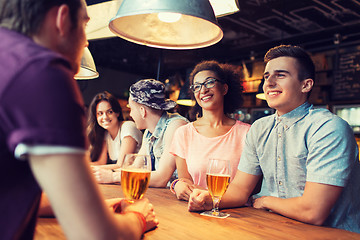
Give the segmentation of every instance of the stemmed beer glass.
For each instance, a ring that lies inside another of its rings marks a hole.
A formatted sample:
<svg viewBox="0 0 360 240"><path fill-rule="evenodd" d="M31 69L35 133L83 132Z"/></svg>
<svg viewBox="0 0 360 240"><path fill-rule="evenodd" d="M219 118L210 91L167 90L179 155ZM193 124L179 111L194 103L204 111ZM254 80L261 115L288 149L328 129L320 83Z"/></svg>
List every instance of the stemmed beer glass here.
<svg viewBox="0 0 360 240"><path fill-rule="evenodd" d="M121 184L123 192L127 200L132 202L135 200L141 199L147 190L148 189L151 171L151 159L149 155L130 154L126 154L121 170Z"/></svg>
<svg viewBox="0 0 360 240"><path fill-rule="evenodd" d="M223 195L226 191L228 187L230 180L230 160L210 159L208 164L206 177L208 189L213 201L213 210L201 213L201 215L223 218L228 217L230 214L219 212L219 204Z"/></svg>

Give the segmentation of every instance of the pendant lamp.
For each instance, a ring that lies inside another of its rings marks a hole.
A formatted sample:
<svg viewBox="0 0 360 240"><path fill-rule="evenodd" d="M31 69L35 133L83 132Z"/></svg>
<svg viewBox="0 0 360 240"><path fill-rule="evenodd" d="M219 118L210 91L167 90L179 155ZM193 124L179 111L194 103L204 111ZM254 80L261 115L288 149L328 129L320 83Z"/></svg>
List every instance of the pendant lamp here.
<svg viewBox="0 0 360 240"><path fill-rule="evenodd" d="M189 106L191 107L195 105L195 101L191 99L189 86L188 82L185 82L183 86L181 87L180 92L178 98L176 102L177 104L185 106Z"/></svg>
<svg viewBox="0 0 360 240"><path fill-rule="evenodd" d="M79 72L73 77L77 80L86 80L93 79L99 77L99 73L96 71L96 67L92 56L89 49L86 47L84 50L83 56L82 56L80 69Z"/></svg>
<svg viewBox="0 0 360 240"><path fill-rule="evenodd" d="M258 91L256 95L256 98L263 100L266 100L264 90L263 92L264 78L262 78L260 85L259 83Z"/></svg>
<svg viewBox="0 0 360 240"><path fill-rule="evenodd" d="M223 37L223 33L216 20L213 9L208 0L123 0L115 17L110 20L109 29L116 35L129 41L148 46L169 49L193 49L200 48L212 45L220 41Z"/></svg>

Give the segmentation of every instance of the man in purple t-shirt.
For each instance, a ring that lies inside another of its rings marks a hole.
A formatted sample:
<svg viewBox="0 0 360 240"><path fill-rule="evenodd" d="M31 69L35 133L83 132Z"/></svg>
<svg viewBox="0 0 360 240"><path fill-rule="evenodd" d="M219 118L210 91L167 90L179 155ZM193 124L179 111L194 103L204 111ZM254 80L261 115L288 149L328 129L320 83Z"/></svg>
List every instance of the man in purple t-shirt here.
<svg viewBox="0 0 360 240"><path fill-rule="evenodd" d="M140 201L126 209L132 209L126 214L110 214L100 194L84 157L86 146L84 131L84 115L82 99L73 77L78 70L83 50L88 45L84 29L89 18L86 11L86 4L84 0L60 0L56 1L40 0L1 0L0 5L0 155L1 168L0 183L1 194L0 203L0 239L32 239L42 190L47 194L56 215L67 237L71 239L109 239L121 237L128 239L141 238L141 230L153 228L158 222L154 215L152 207L148 200Z"/></svg>

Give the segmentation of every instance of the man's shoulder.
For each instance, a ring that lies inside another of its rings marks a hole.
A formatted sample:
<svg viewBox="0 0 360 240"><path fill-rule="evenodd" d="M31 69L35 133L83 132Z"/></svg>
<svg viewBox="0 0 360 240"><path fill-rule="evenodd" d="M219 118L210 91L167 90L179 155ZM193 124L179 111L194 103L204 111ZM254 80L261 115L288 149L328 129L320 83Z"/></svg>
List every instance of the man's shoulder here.
<svg viewBox="0 0 360 240"><path fill-rule="evenodd" d="M326 124L327 125L334 125L334 127L349 127L348 123L344 120L338 116L326 109L311 109L310 108L309 113L306 117L306 121L312 126L321 126Z"/></svg>
<svg viewBox="0 0 360 240"><path fill-rule="evenodd" d="M135 122L133 121L128 120L123 122L121 127L130 128L136 128Z"/></svg>
<svg viewBox="0 0 360 240"><path fill-rule="evenodd" d="M168 125L172 124L185 123L190 122L187 119L178 113L167 113L167 119Z"/></svg>
<svg viewBox="0 0 360 240"><path fill-rule="evenodd" d="M271 115L262 117L256 120L251 124L251 128L256 128L262 126L260 127L272 126L274 121L275 121L275 114L273 114Z"/></svg>
<svg viewBox="0 0 360 240"><path fill-rule="evenodd" d="M55 61L59 61L60 62L68 67L70 67L69 63L59 54L37 44L31 39L19 33L9 30L0 28L0 34L2 41L0 44L0 49L2 53L0 59L2 63L0 67L3 68L12 69L15 71L20 71L29 67L35 64L41 68L42 65L46 65L46 63L51 63Z"/></svg>

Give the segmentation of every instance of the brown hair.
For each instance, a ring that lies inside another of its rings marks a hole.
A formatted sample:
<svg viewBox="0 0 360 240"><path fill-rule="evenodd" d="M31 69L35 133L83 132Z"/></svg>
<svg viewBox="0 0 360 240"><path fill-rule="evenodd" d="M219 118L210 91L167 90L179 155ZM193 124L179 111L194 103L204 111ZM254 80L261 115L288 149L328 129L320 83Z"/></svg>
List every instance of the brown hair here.
<svg viewBox="0 0 360 240"><path fill-rule="evenodd" d="M13 30L28 36L31 36L37 33L42 25L46 15L51 8L57 6L64 4L68 5L70 11L70 15L74 28L77 27L77 18L78 12L81 7L81 0L0 0L0 26L8 29Z"/></svg>
<svg viewBox="0 0 360 240"><path fill-rule="evenodd" d="M216 61L212 60L210 61L203 61L197 64L194 68L190 74L189 79L190 85L192 85L196 74L202 71L208 70L214 72L220 80L224 83L228 85L228 91L224 98L224 113L227 114L233 113L234 111L242 106L243 102L242 94L243 88L241 84L241 80L243 76L242 72L233 65L227 64L222 64ZM192 120L195 116L202 117L202 109L197 102L192 109L190 113ZM192 99L195 99L194 95L190 90Z"/></svg>

